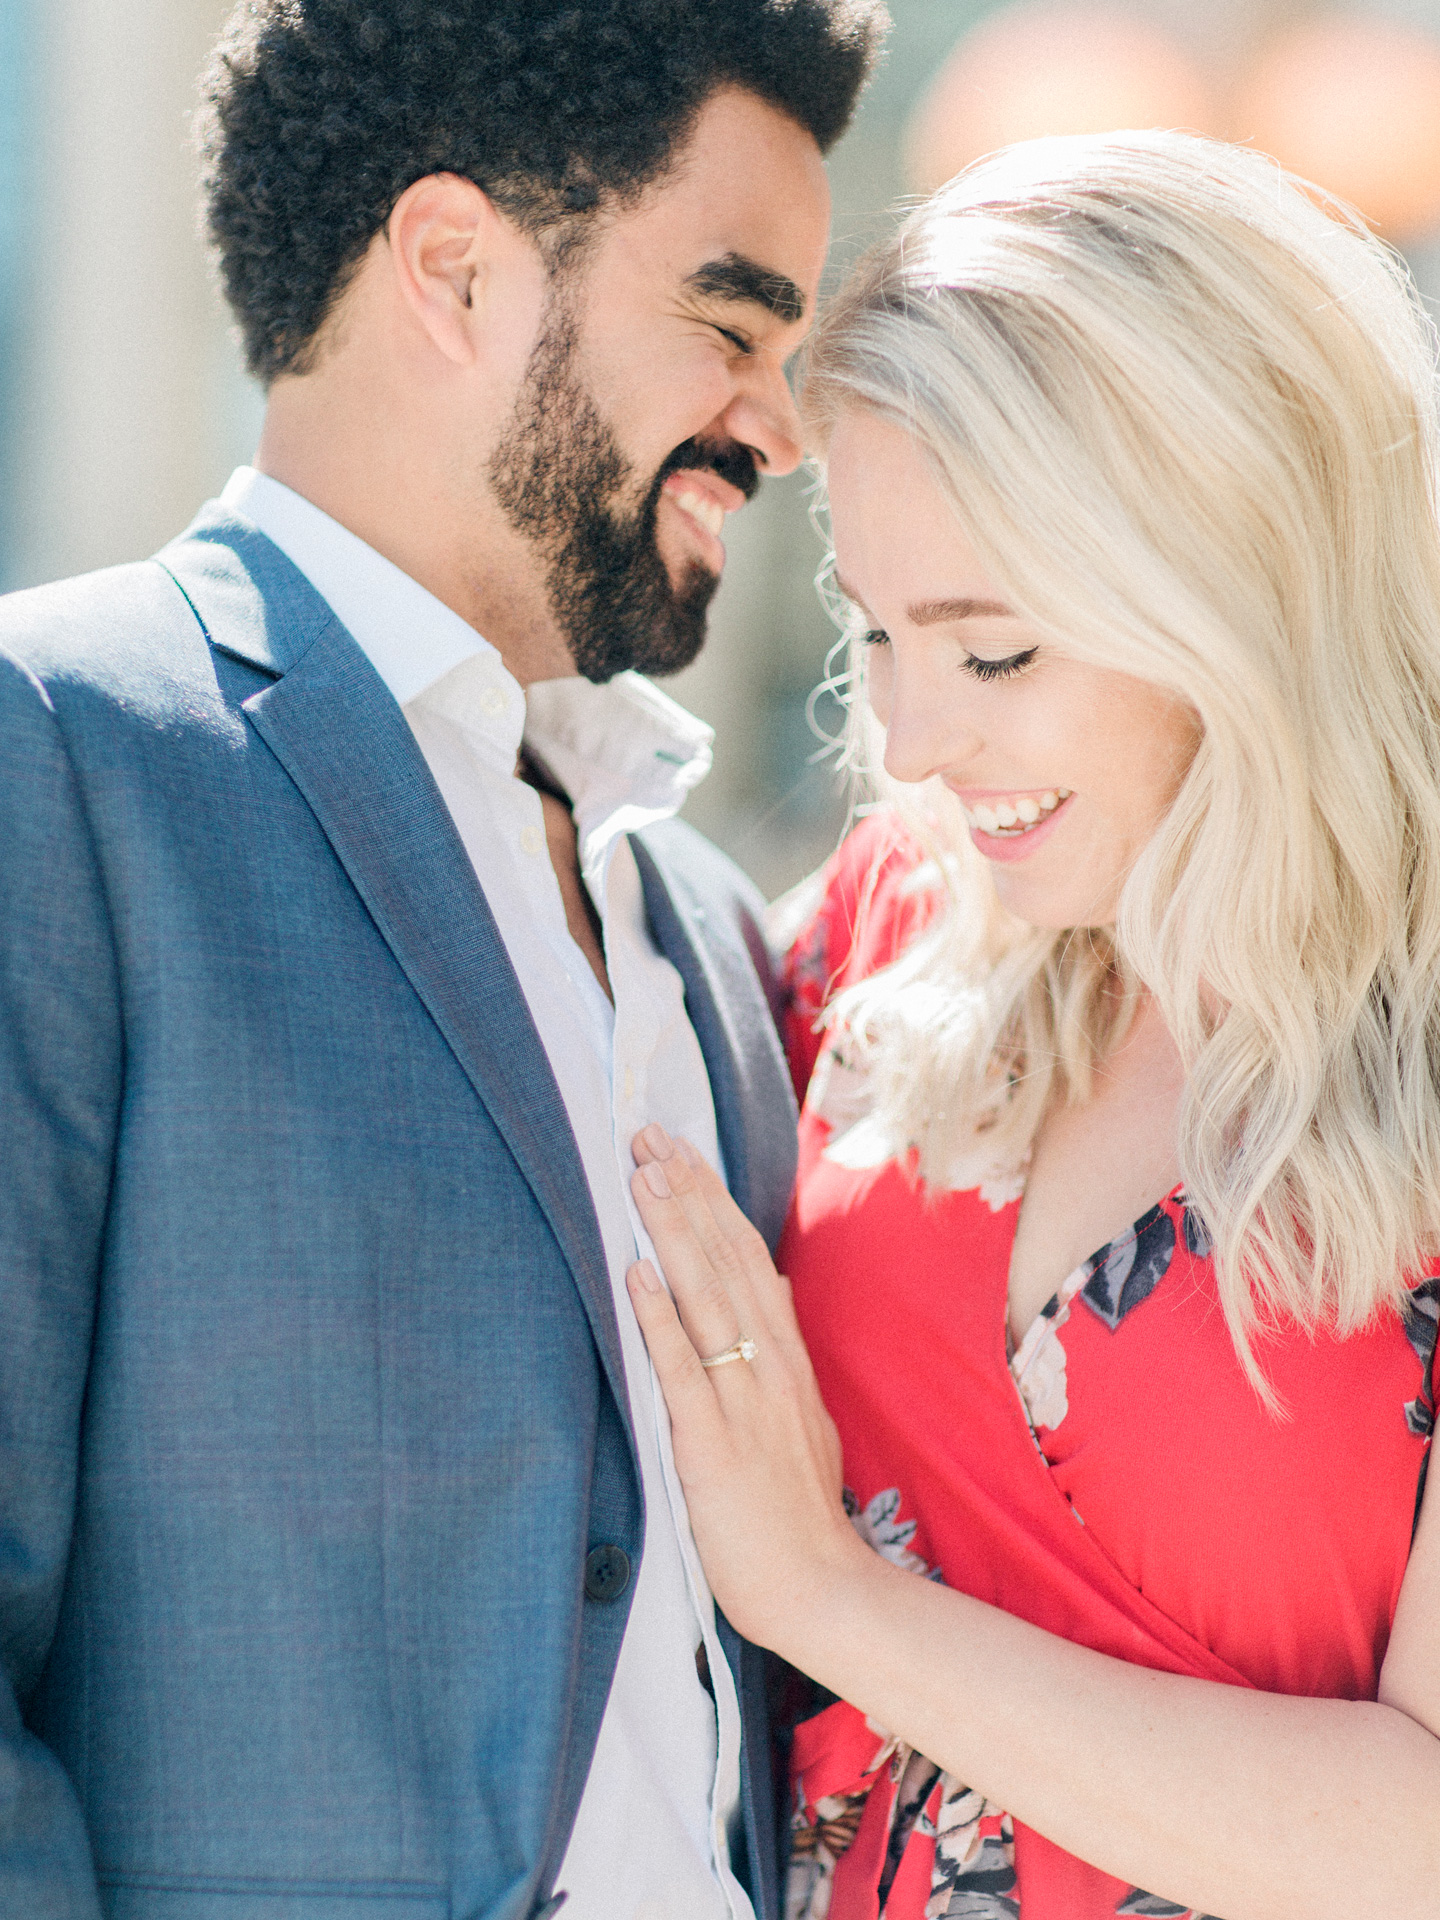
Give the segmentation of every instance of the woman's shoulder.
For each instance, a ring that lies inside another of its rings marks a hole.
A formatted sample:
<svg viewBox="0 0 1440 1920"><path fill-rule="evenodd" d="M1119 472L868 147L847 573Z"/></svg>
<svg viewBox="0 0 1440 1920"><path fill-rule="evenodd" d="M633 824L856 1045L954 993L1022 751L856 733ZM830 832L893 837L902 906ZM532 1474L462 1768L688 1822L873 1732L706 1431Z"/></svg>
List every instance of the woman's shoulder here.
<svg viewBox="0 0 1440 1920"><path fill-rule="evenodd" d="M944 879L934 859L900 816L887 809L869 813L850 832L827 864L770 908L772 936L785 953L782 968L787 1049L798 1098L802 1098L820 1046L815 1024L836 994L890 964L931 921L944 897Z"/></svg>

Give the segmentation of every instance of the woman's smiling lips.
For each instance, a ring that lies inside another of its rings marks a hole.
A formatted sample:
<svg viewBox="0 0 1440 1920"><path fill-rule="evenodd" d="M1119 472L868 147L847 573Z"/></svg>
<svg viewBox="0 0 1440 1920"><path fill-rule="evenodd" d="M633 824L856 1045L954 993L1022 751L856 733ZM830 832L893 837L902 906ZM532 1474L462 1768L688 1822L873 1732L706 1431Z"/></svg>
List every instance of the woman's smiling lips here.
<svg viewBox="0 0 1440 1920"><path fill-rule="evenodd" d="M745 504L745 494L712 471L682 470L667 477L662 488L662 496L669 500L687 534L699 549L711 571L718 574L723 570L726 554L720 535L727 514L736 511Z"/></svg>
<svg viewBox="0 0 1440 1920"><path fill-rule="evenodd" d="M963 806L974 846L988 859L1010 863L1027 857L1047 838L1074 794L1065 787L1029 790L983 790L957 787L946 782Z"/></svg>

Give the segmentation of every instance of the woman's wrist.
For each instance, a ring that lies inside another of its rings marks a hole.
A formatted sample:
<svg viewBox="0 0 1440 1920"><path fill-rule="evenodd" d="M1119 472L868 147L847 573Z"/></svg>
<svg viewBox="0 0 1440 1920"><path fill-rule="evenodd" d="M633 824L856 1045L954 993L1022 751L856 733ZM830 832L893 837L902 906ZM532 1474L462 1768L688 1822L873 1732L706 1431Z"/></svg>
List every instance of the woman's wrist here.
<svg viewBox="0 0 1440 1920"><path fill-rule="evenodd" d="M828 1685L825 1674L838 1672L846 1663L847 1649L854 1640L856 1621L868 1616L878 1604L883 1613L886 1589L897 1572L857 1535L843 1515L833 1530L808 1553L788 1582L786 1602L774 1610L772 1630L764 1641L779 1656Z"/></svg>

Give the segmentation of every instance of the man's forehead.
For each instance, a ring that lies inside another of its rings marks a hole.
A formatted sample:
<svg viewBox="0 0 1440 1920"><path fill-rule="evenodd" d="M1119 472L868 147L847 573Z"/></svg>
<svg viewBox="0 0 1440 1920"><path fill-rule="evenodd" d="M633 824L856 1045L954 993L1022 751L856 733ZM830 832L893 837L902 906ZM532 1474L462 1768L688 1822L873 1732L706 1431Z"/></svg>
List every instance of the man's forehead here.
<svg viewBox="0 0 1440 1920"><path fill-rule="evenodd" d="M812 136L782 112L736 89L725 89L706 104L685 147L629 215L633 236L674 287L730 299L756 300L779 319L800 295L806 318L824 262L831 199L822 156ZM628 223L623 212L616 225Z"/></svg>

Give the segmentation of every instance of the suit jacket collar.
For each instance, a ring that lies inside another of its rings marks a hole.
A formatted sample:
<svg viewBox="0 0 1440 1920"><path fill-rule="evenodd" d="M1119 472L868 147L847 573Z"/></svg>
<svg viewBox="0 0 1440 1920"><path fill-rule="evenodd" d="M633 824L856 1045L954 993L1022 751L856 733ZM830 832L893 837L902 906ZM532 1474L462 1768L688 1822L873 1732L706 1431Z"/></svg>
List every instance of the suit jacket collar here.
<svg viewBox="0 0 1440 1920"><path fill-rule="evenodd" d="M275 677L290 671L328 627L340 627L332 610L294 565L263 533L216 502L209 502L183 534L156 556L181 586L213 648Z"/></svg>
<svg viewBox="0 0 1440 1920"><path fill-rule="evenodd" d="M785 1221L796 1168L796 1110L788 1070L762 980L769 980L769 962L756 916L743 899L735 902L735 911L723 917L715 912L714 892L696 879L697 850L719 865L715 851L679 822L665 822L631 836L653 936L684 981L687 1011L701 1045L710 1079L727 1179L735 1199L775 1250Z"/></svg>

